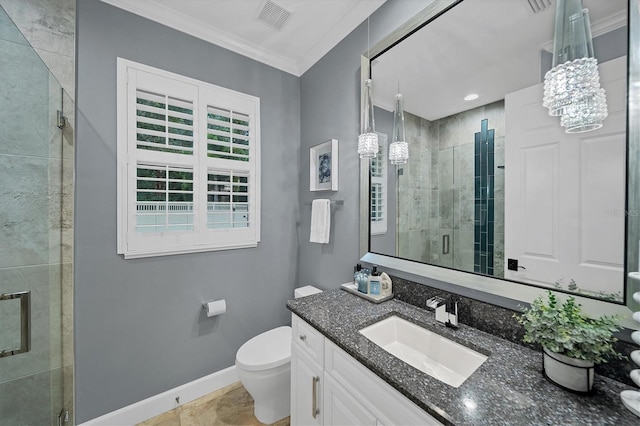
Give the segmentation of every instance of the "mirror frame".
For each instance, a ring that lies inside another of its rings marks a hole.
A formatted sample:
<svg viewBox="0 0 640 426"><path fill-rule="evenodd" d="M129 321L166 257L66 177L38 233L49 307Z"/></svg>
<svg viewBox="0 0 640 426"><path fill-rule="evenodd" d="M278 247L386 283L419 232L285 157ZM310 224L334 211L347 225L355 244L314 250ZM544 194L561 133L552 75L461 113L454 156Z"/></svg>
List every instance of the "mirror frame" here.
<svg viewBox="0 0 640 426"><path fill-rule="evenodd" d="M623 315L620 325L630 329L640 329L640 325L631 318L632 312L628 306L630 297L625 279L625 304L610 302L525 284L427 264L395 257L369 252L370 236L370 160L360 159L360 246L361 261L379 266L390 271L393 275L426 285L518 311L521 303L530 303L536 298L545 294L547 290L551 290L562 299L572 295L581 304L584 312L589 315L595 317L602 315ZM435 0L424 9L361 55L361 87L365 87L363 82L371 76L370 58L374 58L388 50L464 0ZM364 107L364 91L361 89L361 113ZM625 257L628 250L625 245Z"/></svg>

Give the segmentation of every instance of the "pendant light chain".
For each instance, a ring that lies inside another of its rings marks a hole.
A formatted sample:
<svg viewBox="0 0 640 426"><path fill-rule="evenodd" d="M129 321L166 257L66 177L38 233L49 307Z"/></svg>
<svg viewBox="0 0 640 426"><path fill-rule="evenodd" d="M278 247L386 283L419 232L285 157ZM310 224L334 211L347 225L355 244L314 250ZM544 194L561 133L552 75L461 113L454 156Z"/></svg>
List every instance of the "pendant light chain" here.
<svg viewBox="0 0 640 426"><path fill-rule="evenodd" d="M404 116L402 95L400 92L400 52L398 48L398 57L396 61L397 65L397 93L395 97L394 108L394 122L392 142L389 146L389 160L391 164L398 165L404 164L407 162L409 155L408 144L405 137Z"/></svg>
<svg viewBox="0 0 640 426"><path fill-rule="evenodd" d="M361 159L372 159L376 157L379 149L378 140L378 135L375 133L374 110L372 88L372 80L369 78L365 80L364 89L364 101L362 111L361 133L358 138L358 152ZM370 17L367 17L367 59L370 65Z"/></svg>

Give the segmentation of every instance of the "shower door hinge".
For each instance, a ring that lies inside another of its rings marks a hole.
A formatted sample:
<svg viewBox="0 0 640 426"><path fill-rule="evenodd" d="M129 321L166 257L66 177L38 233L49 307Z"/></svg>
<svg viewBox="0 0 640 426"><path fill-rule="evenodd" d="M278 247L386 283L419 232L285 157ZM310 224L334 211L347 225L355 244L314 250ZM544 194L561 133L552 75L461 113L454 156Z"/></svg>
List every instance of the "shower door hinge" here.
<svg viewBox="0 0 640 426"><path fill-rule="evenodd" d="M69 422L70 419L69 412L68 410L62 409L62 410L58 416L58 420L57 424L58 426L62 426L65 423Z"/></svg>
<svg viewBox="0 0 640 426"><path fill-rule="evenodd" d="M67 120L62 111L61 110L57 110L57 127L61 129L65 128L67 124Z"/></svg>

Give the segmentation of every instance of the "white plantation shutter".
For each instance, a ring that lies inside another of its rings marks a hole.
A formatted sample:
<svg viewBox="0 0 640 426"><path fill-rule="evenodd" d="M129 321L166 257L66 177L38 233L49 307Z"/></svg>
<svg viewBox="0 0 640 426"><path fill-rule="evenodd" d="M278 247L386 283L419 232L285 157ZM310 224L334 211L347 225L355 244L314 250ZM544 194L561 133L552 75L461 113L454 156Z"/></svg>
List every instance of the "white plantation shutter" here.
<svg viewBox="0 0 640 426"><path fill-rule="evenodd" d="M193 102L186 101L141 90L136 91L136 112L137 148L155 151L192 155L194 146L193 107Z"/></svg>
<svg viewBox="0 0 640 426"><path fill-rule="evenodd" d="M249 201L250 195L249 175L245 173L241 173L210 171L208 174L208 190L207 227L215 229L240 228L248 228L252 219L254 218L250 216L250 205Z"/></svg>
<svg viewBox="0 0 640 426"><path fill-rule="evenodd" d="M209 157L227 159L238 161L249 161L250 157L249 134L249 129L250 119L248 115L215 107L209 106L207 117L207 148Z"/></svg>
<svg viewBox="0 0 640 426"><path fill-rule="evenodd" d="M254 97L118 58L118 252L129 258L234 248L255 247L259 240L259 99Z"/></svg>
<svg viewBox="0 0 640 426"><path fill-rule="evenodd" d="M192 169L177 168L173 167L137 164L136 213L136 232L145 233L154 233L166 231L193 231L193 173Z"/></svg>
<svg viewBox="0 0 640 426"><path fill-rule="evenodd" d="M383 211L384 203L382 185L383 184L371 182L371 222L381 222L384 218L384 213Z"/></svg>

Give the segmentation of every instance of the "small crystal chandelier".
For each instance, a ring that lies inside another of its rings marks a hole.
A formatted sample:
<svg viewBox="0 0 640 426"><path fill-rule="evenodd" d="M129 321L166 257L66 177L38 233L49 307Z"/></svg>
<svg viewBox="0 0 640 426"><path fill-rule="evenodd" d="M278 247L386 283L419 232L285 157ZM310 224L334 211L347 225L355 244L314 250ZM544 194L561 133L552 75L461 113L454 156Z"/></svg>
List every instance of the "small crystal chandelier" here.
<svg viewBox="0 0 640 426"><path fill-rule="evenodd" d="M397 165L404 164L407 162L409 155L408 144L405 138L404 117L402 95L399 93L395 95L394 124L392 142L389 147L389 159L392 164Z"/></svg>
<svg viewBox="0 0 640 426"><path fill-rule="evenodd" d="M375 158L379 150L378 137L375 131L373 98L372 91L372 79L367 79L364 84L364 102L362 114L361 133L358 138L358 152L361 159L370 159Z"/></svg>
<svg viewBox="0 0 640 426"><path fill-rule="evenodd" d="M600 86L600 82L597 61L594 56L588 10L583 8L581 0L558 0L556 11L553 58L553 68L545 74L543 106L549 109L549 116L561 116L561 123L567 133L575 133L593 130L602 127L602 122L608 115L605 92Z"/></svg>

